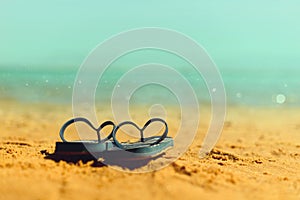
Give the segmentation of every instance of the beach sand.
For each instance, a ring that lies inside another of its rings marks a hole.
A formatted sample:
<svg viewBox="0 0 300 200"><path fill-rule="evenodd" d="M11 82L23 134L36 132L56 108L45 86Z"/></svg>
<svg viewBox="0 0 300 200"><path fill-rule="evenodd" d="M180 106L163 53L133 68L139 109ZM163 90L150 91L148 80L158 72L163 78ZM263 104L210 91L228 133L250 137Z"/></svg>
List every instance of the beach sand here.
<svg viewBox="0 0 300 200"><path fill-rule="evenodd" d="M86 163L69 164L63 161L57 162L45 158L45 152L54 153L55 141L60 141L58 132L62 124L73 116L71 108L54 105L37 105L7 101L2 101L0 109L1 128L0 137L0 199L41 199L45 200L64 199L83 199L87 200L106 199L183 199L240 199L300 199L300 109L279 107L275 108L253 108L229 106L225 123L221 138L209 156L203 159L199 159L198 154L209 123L209 114L208 109L204 112L198 134L188 151L172 164L159 171L147 173L127 173L105 166L94 165L90 162ZM171 119L169 124L171 132L176 125Z"/></svg>

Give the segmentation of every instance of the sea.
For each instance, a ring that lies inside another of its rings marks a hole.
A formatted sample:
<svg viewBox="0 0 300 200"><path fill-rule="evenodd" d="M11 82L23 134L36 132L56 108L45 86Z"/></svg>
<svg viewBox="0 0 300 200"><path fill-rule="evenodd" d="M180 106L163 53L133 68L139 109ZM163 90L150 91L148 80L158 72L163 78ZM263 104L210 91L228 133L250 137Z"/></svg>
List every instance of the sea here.
<svg viewBox="0 0 300 200"><path fill-rule="evenodd" d="M228 106L284 107L296 107L300 106L300 69L287 69L283 68L279 69L263 68L247 69L239 68L225 69L219 69L226 94L226 101ZM24 69L12 68L0 69L0 100L13 100L22 103L41 103L71 105L73 96L74 84L76 84L79 67L75 69L64 69L63 67L59 69ZM125 73L124 67L120 66L107 71L99 80L95 94L95 99L96 103L107 102L111 101L113 88L132 86L140 81L138 80L148 78L147 74L126 79L120 86L118 81ZM176 98L176 94L168 88L160 86L159 84L149 84L136 90L134 94L128 94L128 98L132 104L155 103L164 103L175 104L179 102ZM188 82L195 94L198 102L201 104L210 104L211 97L206 84L201 74L193 73L193 71L184 69L179 72ZM178 77L169 76L164 73L157 72L155 79L168 80L171 84L179 81Z"/></svg>

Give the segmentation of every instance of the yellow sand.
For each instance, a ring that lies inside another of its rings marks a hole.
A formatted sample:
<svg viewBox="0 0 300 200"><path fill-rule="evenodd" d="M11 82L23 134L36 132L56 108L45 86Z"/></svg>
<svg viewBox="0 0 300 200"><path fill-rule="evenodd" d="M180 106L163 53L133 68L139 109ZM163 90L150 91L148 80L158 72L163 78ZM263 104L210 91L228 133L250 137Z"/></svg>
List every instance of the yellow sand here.
<svg viewBox="0 0 300 200"><path fill-rule="evenodd" d="M229 107L225 125L221 138L212 153L205 159L198 159L198 152L209 123L209 111L205 109L198 135L190 149L174 163L159 171L141 174L126 173L107 167L95 167L88 163L69 164L62 161L58 163L44 159L43 150L52 153L55 147L55 142L60 140L58 134L61 124L72 116L71 109L59 106L23 104L5 101L0 103L0 117L1 121L0 138L0 199L50 199L94 200L115 199L183 199L240 199L300 199L300 110L277 108L270 109L260 108L245 108ZM176 120L170 119L169 124L171 131L176 128ZM107 112L105 116L110 116Z"/></svg>

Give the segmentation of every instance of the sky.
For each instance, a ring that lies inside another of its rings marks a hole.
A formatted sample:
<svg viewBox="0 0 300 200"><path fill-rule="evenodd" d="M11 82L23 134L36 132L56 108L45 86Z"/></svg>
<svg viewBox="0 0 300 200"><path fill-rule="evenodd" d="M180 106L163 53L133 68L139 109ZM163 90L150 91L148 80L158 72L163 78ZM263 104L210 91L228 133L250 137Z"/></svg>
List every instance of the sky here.
<svg viewBox="0 0 300 200"><path fill-rule="evenodd" d="M202 45L220 69L236 68L241 69L254 69L268 68L275 69L284 68L288 69L299 68L300 64L300 0L254 0L250 1L232 0L214 0L210 1L194 0L177 1L173 0L159 0L144 1L138 0L113 0L107 1L91 0L87 1L71 0L53 0L49 1L35 0L0 0L0 69L37 69L41 70L52 69L77 69L92 49L105 40L114 35L127 30L145 27L158 27L172 29L180 32L192 38Z"/></svg>

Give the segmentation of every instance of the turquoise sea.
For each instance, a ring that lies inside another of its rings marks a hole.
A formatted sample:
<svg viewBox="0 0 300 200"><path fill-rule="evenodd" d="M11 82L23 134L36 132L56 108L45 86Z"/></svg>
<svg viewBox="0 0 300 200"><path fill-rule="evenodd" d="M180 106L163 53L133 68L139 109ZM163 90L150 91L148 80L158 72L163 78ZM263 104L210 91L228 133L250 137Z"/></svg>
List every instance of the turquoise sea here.
<svg viewBox="0 0 300 200"><path fill-rule="evenodd" d="M300 81L299 77L300 73L300 69L262 70L257 69L253 70L250 69L246 70L233 69L231 70L220 70L226 91L228 105L247 106L264 106L271 107L286 106L290 107L295 106L300 106ZM0 72L0 100L15 100L24 103L38 103L61 104L72 104L72 99L73 86L76 76L76 70L47 70L11 70L7 69ZM171 103L176 103L176 97L170 91L156 85L149 85L138 90L131 97L131 103ZM122 74L117 68L103 76L99 83L95 99L96 103L106 102L110 101L113 89L116 85L118 80ZM193 88L200 104L210 104L210 96L203 80L199 74L183 73ZM141 79L144 77L135 77L137 78L126 82L128 84L134 84L137 79ZM176 79L172 80L175 77L160 77L163 79L168 79L176 82Z"/></svg>

